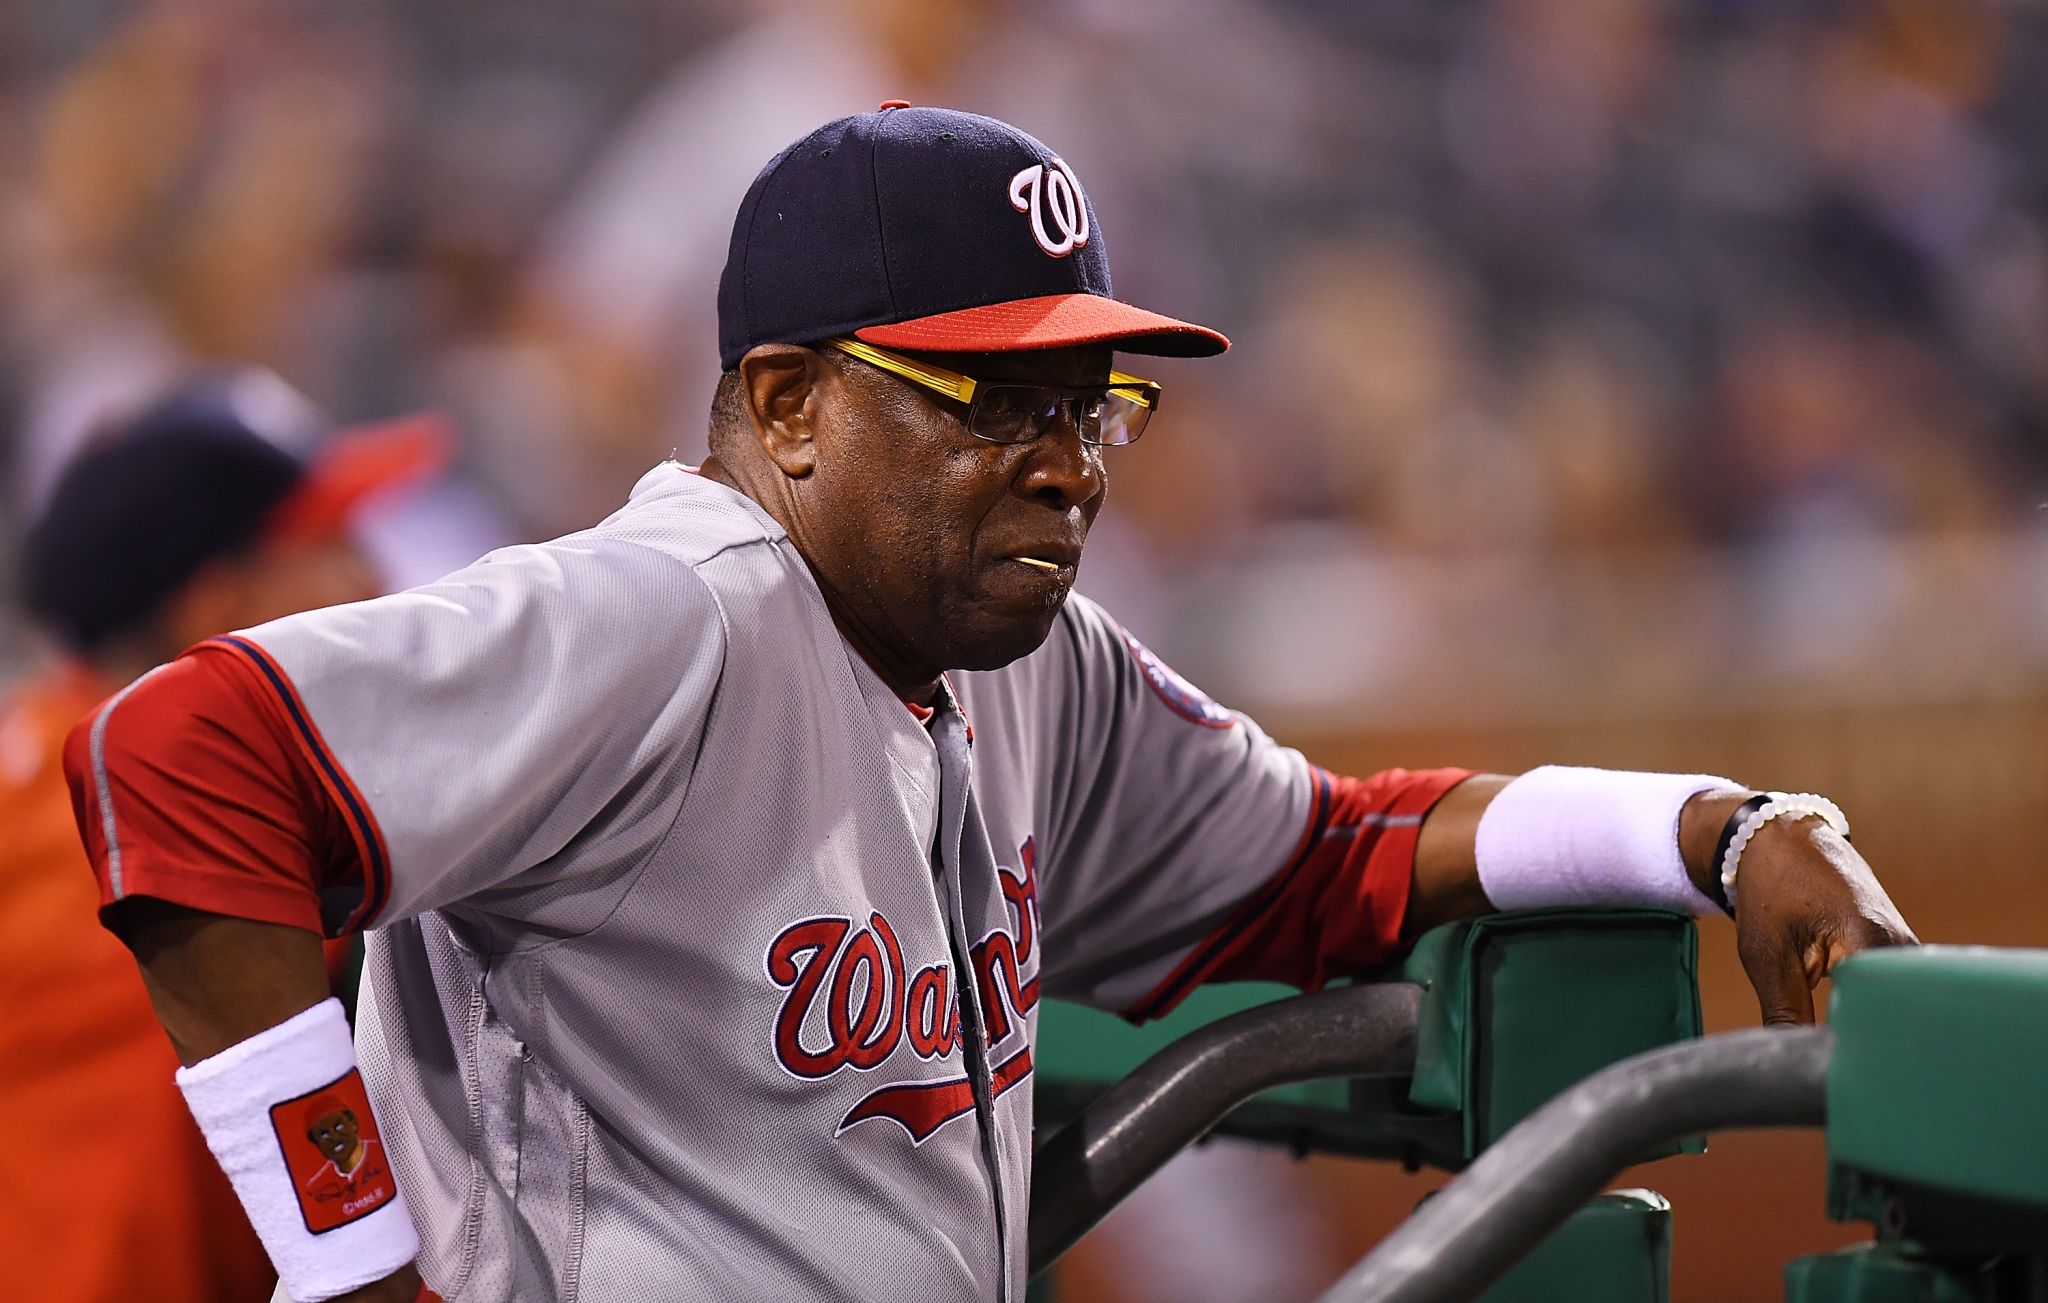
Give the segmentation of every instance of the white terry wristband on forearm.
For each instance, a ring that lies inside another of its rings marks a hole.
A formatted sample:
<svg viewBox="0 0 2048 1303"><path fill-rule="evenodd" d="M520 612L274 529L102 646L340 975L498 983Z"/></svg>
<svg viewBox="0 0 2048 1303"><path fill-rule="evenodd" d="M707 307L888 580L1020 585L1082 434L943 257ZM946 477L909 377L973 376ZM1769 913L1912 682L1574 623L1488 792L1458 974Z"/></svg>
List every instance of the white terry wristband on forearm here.
<svg viewBox="0 0 2048 1303"><path fill-rule="evenodd" d="M1691 883L1678 847L1679 814L1690 797L1705 791L1744 791L1739 785L1720 777L1545 766L1516 777L1495 796L1479 820L1475 848L1480 884L1495 908L1506 911L1565 906L1646 907L1698 915L1718 912L1718 906Z"/></svg>
<svg viewBox="0 0 2048 1303"><path fill-rule="evenodd" d="M318 1303L383 1278L417 1258L420 1245L372 1114L341 1004L332 998L176 1074L178 1084L212 1151L226 1171L288 1294L301 1303Z"/></svg>

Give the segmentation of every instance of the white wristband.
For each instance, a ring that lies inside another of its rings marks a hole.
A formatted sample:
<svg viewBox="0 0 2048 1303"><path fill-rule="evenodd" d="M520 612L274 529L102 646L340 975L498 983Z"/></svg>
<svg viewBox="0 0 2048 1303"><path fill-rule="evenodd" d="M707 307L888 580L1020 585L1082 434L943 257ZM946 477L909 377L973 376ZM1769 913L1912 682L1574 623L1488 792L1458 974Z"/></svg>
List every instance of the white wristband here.
<svg viewBox="0 0 2048 1303"><path fill-rule="evenodd" d="M339 1001L330 999L176 1074L178 1084L212 1151L226 1171L289 1296L301 1303L317 1303L379 1280L417 1258L420 1245L376 1125L355 1059L350 1031Z"/></svg>
<svg viewBox="0 0 2048 1303"><path fill-rule="evenodd" d="M1720 777L1545 766L1516 777L1495 796L1481 817L1474 846L1481 887L1497 910L1521 910L1562 906L1646 907L1697 915L1719 912L1717 905L1693 885L1678 849L1679 816L1688 799L1704 791L1743 791L1739 785Z"/></svg>
<svg viewBox="0 0 2048 1303"><path fill-rule="evenodd" d="M1731 839L1718 870L1724 894L1732 911L1736 904L1737 883L1740 860L1750 841L1771 820L1783 817L1819 816L1836 834L1846 839L1850 834L1846 817L1837 805L1826 797L1811 793L1790 794L1781 792L1769 792L1764 803L1745 817Z"/></svg>

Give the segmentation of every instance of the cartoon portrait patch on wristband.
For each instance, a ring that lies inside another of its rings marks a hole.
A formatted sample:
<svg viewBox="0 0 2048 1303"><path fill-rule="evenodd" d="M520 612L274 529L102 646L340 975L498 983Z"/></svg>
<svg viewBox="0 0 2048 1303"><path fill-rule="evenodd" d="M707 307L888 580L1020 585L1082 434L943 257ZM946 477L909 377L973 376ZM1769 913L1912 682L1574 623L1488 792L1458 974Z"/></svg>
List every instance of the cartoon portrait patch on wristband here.
<svg viewBox="0 0 2048 1303"><path fill-rule="evenodd" d="M353 1069L331 1084L272 1106L269 1114L292 1180L307 1230L317 1235L353 1222L396 1199L397 1185L374 1121L360 1071Z"/></svg>

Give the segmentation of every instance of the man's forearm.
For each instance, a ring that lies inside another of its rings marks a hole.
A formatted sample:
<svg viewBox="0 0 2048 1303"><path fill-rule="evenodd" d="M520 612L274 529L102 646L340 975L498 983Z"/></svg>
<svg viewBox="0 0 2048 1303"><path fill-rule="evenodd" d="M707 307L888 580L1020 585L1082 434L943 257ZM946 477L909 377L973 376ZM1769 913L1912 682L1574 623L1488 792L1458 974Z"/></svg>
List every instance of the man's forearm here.
<svg viewBox="0 0 2048 1303"><path fill-rule="evenodd" d="M203 912L149 898L132 898L110 910L108 924L134 952L152 1003L183 1064L189 1067L280 1024L326 1000L329 993L320 937L306 930ZM411 1303L419 1294L421 1280L409 1264L388 1277L338 1297L348 1303Z"/></svg>
<svg viewBox="0 0 2048 1303"><path fill-rule="evenodd" d="M1479 823L1495 796L1513 779L1509 776L1479 773L1447 793L1429 813L1418 838L1410 900L1402 936L1410 940L1436 926L1493 910L1479 877L1476 848ZM1693 886L1712 900L1720 867L1713 862L1720 836L1731 814L1752 794L1746 790L1699 792L1687 800L1681 810L1677 832L1679 852Z"/></svg>
<svg viewBox="0 0 2048 1303"><path fill-rule="evenodd" d="M1402 928L1403 941L1412 941L1426 931L1449 922L1490 912L1493 908L1479 880L1476 853L1476 837L1479 821L1494 796L1513 779L1499 774L1476 774L1446 793L1429 812L1421 827L1416 847L1411 893Z"/></svg>
<svg viewBox="0 0 2048 1303"><path fill-rule="evenodd" d="M1737 951L1755 989L1765 1023L1806 1023L1815 1019L1813 990L1841 959L1870 947L1914 943L1916 938L1838 823L1803 812L1800 805L1758 812L1737 865L1741 890L1723 892L1718 851L1730 818L1756 793L1711 777L1547 768L1525 776L1530 785L1495 775L1477 775L1444 795L1419 832L1403 938L1410 941L1431 927L1501 907L1531 909L1554 905L1637 906L1703 912L1706 902L1734 901Z"/></svg>
<svg viewBox="0 0 2048 1303"><path fill-rule="evenodd" d="M152 1003L183 1064L192 1065L320 1003L329 993L319 936L303 929L213 914L149 898L132 898L110 909L107 924L133 951Z"/></svg>

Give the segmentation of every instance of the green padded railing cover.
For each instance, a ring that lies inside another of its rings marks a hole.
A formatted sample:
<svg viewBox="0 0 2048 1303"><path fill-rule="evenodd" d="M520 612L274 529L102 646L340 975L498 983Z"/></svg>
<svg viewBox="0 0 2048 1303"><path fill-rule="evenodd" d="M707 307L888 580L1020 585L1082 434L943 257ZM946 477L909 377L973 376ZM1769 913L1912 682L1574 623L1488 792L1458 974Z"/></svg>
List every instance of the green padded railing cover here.
<svg viewBox="0 0 2048 1303"><path fill-rule="evenodd" d="M1419 941L1399 974L1428 990L1418 1034L1417 1066L1407 1096L1413 1107L1461 1116L1462 1159L1469 1161L1512 1126L1568 1086L1607 1065L1648 1049L1701 1035L1696 927L1689 917L1660 911L1551 910L1486 916L1436 929Z"/></svg>
<svg viewBox="0 0 2048 1303"><path fill-rule="evenodd" d="M1267 1092L1232 1114L1220 1132L1313 1149L1460 1168L1493 1139L1564 1087L1621 1058L1700 1033L1696 930L1684 916L1654 911L1559 910L1493 915L1452 924L1424 935L1406 960L1385 975L1426 987L1414 1079L1319 1082ZM1168 1017L1136 1028L1112 1015L1049 1000L1041 1009L1035 1068L1042 1126L1062 1120L1163 1046L1215 1018L1295 993L1272 983L1202 987Z"/></svg>
<svg viewBox="0 0 2048 1303"><path fill-rule="evenodd" d="M1869 1193L1873 1183L1916 1191L1924 1208L1930 1192L2042 1211L2041 1227L2048 1228L2048 951L1955 946L1931 946L1863 953L1837 966L1828 1021L1837 1037L1828 1075L1827 1148L1836 1170L1831 1185L1831 1213L1874 1218L1877 1210L1854 1193Z"/></svg>

